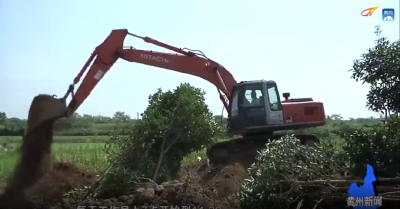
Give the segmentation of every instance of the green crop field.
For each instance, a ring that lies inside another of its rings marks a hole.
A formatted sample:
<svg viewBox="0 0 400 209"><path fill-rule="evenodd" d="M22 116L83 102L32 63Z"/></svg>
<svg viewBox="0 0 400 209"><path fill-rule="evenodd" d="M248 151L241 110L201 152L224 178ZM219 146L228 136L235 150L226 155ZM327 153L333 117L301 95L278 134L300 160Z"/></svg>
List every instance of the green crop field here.
<svg viewBox="0 0 400 209"><path fill-rule="evenodd" d="M104 148L105 143L101 141L106 141L108 137L80 136L63 136L59 137L55 136L55 142L52 146L52 156L54 161L70 162L83 167L97 173L104 171L108 165ZM7 141L6 150L0 151L0 180L10 175L17 163L19 154L18 153L18 148L20 145L21 137L2 137L3 142ZM189 164L205 158L205 149L204 151L196 152L187 157L183 160L183 164ZM0 140L0 145L2 144ZM92 141L94 142L87 142Z"/></svg>
<svg viewBox="0 0 400 209"><path fill-rule="evenodd" d="M110 136L54 136L54 142L59 143L96 143L100 142L103 143L107 141L109 137ZM22 140L22 136L0 136L0 144L5 143L20 143Z"/></svg>
<svg viewBox="0 0 400 209"><path fill-rule="evenodd" d="M72 162L80 166L88 168L94 171L100 171L104 169L107 165L106 156L104 150L104 143L54 143L52 147L52 156L55 161L59 161ZM12 172L18 160L18 149L19 144L13 143L7 146L11 148L6 151L0 151L0 178L7 176Z"/></svg>

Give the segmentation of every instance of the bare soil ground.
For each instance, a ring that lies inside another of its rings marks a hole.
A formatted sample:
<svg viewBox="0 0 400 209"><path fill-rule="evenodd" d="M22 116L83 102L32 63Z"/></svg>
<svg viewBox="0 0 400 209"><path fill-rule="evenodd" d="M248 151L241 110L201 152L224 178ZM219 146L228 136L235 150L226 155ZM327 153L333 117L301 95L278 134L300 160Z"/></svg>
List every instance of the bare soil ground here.
<svg viewBox="0 0 400 209"><path fill-rule="evenodd" d="M211 170L207 168L206 162L199 162L199 164L182 168L180 176L177 180L164 183L160 185L140 188L134 194L108 199L97 200L89 199L82 202L78 202L72 198L66 198L62 195L74 188L80 188L91 185L95 182L97 178L94 174L87 172L83 169L68 163L55 163L52 170L45 175L32 187L26 191L26 198L30 201L24 201L26 205L20 205L20 207L32 206L37 207L70 208L75 208L79 205L116 206L121 206L125 205L134 206L150 205L155 206L165 205L192 206L214 207L219 206L225 208L239 208L238 199L234 194L239 190L242 183L247 176L245 168L240 164L236 163L231 165ZM19 199L20 204L22 199Z"/></svg>
<svg viewBox="0 0 400 209"><path fill-rule="evenodd" d="M90 186L98 180L98 176L72 164L58 162L54 164L53 169L45 175L33 186L26 191L26 196L24 200L19 199L19 203L25 203L11 208L29 208L75 209L79 206L129 206L139 208L138 206L193 206L208 208L216 207L231 209L240 209L238 192L242 184L247 177L246 166L240 163L236 163L211 169L207 167L206 162L202 161L195 165L187 166L182 168L178 179L158 185L149 184L149 186L140 188L132 194L108 199L87 199L83 201L78 201L73 198L67 198L63 195L74 188L81 188L84 186ZM321 203L322 208L327 209L340 207L344 208L347 206L345 201L343 199L327 204ZM314 208L312 207L303 207L301 208ZM0 207L2 209L7 209L4 207Z"/></svg>

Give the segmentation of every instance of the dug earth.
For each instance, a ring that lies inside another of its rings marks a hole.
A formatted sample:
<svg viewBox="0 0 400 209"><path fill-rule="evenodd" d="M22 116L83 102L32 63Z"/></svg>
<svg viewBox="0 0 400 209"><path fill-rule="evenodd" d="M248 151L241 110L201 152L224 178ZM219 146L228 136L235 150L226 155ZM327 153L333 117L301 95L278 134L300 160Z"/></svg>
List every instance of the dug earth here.
<svg viewBox="0 0 400 209"><path fill-rule="evenodd" d="M82 188L85 186L91 186L99 179L98 175L88 172L81 168L69 163L54 163L53 169L46 174L33 186L26 191L26 197L29 201L23 207L29 206L35 208L61 208L65 209L88 208L95 208L87 206L97 206L97 208L105 208L103 206L117 206L115 207L128 206L131 208L146 206L176 206L194 208L194 207L213 208L240 208L239 203L238 192L244 180L247 176L245 166L240 163L236 163L218 168L209 169L206 165L206 162L202 161L195 165L183 167L177 180L166 182L159 185L152 183L147 184L137 190L133 194L107 199L93 199L89 198L82 201L71 197L67 198L63 195L75 188Z"/></svg>

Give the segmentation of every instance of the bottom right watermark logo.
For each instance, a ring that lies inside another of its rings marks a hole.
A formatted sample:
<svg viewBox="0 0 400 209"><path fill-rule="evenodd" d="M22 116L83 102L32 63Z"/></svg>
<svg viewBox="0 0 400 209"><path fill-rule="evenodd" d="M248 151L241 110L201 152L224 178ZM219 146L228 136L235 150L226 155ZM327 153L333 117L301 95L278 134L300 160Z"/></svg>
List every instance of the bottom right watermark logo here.
<svg viewBox="0 0 400 209"><path fill-rule="evenodd" d="M374 173L374 171L373 167L369 164L367 164L367 170L366 175L364 178L364 183L362 186L358 186L356 183L352 183L349 188L348 191L349 196L347 199L347 205L348 207L352 207L355 209L376 209L382 206L382 197L378 196L376 196L375 191L374 185L373 184L377 179Z"/></svg>

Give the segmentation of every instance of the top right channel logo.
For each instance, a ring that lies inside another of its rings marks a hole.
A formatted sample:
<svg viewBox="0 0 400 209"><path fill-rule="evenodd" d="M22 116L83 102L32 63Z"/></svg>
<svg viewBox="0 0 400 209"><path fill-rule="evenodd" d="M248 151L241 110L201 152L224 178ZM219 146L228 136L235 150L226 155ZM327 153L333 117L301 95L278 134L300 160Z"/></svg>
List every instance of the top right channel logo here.
<svg viewBox="0 0 400 209"><path fill-rule="evenodd" d="M395 10L392 8L386 8L382 10L382 20L385 21L394 21L395 14Z"/></svg>

